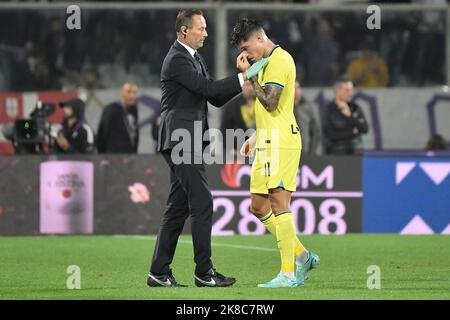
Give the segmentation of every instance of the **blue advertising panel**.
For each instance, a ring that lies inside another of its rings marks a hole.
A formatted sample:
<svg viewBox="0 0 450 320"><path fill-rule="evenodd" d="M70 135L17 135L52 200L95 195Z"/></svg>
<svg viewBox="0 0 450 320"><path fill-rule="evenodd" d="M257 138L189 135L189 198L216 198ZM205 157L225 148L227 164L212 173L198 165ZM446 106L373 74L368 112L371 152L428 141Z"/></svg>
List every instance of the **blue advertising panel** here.
<svg viewBox="0 0 450 320"><path fill-rule="evenodd" d="M364 192L363 205L363 232L368 233L432 234L438 233L443 234L450 234L450 158L412 157L405 158L379 157L366 157L363 162L363 188Z"/></svg>

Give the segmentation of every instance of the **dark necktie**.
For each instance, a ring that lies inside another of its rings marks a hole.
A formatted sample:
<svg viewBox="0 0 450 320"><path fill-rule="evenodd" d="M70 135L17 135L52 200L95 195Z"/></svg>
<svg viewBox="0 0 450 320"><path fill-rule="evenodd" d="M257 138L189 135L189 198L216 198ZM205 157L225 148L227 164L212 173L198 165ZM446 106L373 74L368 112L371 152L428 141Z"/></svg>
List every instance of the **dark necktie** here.
<svg viewBox="0 0 450 320"><path fill-rule="evenodd" d="M203 64L198 54L196 52L194 55L195 60L199 63L199 64L201 68L202 73L205 77L206 75L206 69Z"/></svg>
<svg viewBox="0 0 450 320"><path fill-rule="evenodd" d="M203 113L202 119L203 131L207 129L207 125L206 114L207 116L208 110L206 101L205 99L204 108L204 115ZM202 74L206 77L207 77L206 73L206 69L197 53L195 53L194 56L195 60L197 61L201 68Z"/></svg>

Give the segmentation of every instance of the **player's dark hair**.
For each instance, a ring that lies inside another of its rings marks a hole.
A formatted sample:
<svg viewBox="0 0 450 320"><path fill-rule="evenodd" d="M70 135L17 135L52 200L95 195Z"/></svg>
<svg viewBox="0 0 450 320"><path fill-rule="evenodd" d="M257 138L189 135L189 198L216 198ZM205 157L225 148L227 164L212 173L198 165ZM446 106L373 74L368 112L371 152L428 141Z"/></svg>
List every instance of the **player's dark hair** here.
<svg viewBox="0 0 450 320"><path fill-rule="evenodd" d="M233 45L237 46L242 42L243 42L247 41L250 36L253 32L263 30L262 26L259 22L255 20L251 20L247 18L241 18L236 24L233 28L231 35L231 38L230 43Z"/></svg>
<svg viewBox="0 0 450 320"><path fill-rule="evenodd" d="M203 16L203 12L201 10L197 9L184 9L186 10L181 10L179 11L176 19L175 28L176 32L180 32L182 26L185 26L189 28L192 26L192 17L195 15L199 15Z"/></svg>

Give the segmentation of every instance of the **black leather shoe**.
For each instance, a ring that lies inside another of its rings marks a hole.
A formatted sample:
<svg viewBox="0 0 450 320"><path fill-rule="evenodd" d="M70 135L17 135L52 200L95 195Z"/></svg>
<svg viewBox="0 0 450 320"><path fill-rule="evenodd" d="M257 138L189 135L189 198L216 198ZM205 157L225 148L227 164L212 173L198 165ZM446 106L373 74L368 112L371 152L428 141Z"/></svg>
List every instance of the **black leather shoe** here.
<svg viewBox="0 0 450 320"><path fill-rule="evenodd" d="M155 275L149 272L148 274L147 285L151 287L185 287L187 286L177 283L173 275L171 270L170 269L169 274L161 275Z"/></svg>
<svg viewBox="0 0 450 320"><path fill-rule="evenodd" d="M236 279L231 277L227 277L219 273L213 268L211 268L206 274L202 275L196 275L194 276L195 280L195 285L198 287L225 287L233 285L236 281Z"/></svg>

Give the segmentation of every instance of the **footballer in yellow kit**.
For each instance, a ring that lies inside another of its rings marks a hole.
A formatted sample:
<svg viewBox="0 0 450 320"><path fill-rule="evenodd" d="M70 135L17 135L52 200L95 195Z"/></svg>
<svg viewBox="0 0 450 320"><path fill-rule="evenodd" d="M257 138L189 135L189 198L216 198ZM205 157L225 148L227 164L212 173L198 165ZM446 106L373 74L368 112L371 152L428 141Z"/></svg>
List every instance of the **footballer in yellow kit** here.
<svg viewBox="0 0 450 320"><path fill-rule="evenodd" d="M238 66L243 72L251 66L248 60L252 60L256 63L265 65L258 75L249 77L257 99L255 105L256 134L246 140L241 149L241 155L248 156L255 151L255 157L252 167L250 187L251 197L251 205L250 210L264 225L271 234L275 236L280 253L281 263L280 271L276 277L269 281L257 286L263 288L297 287L304 284L309 272L319 264L319 257L305 248L296 235L293 213L290 208L291 195L296 189L296 179L301 153L301 137L293 109L294 103L296 70L294 61L290 54L282 48L274 44L267 36L261 24L256 21L243 18L233 28L231 43L237 46L242 52Z"/></svg>
<svg viewBox="0 0 450 320"><path fill-rule="evenodd" d="M269 61L265 68L259 73L258 82L262 87L271 86L283 89L276 110L268 112L257 98L255 105L256 133L256 154L252 167L250 193L268 194L270 189L280 187L292 192L296 191L296 179L301 153L301 137L293 111L294 105L296 70L295 64L290 54L279 46L275 46L268 56Z"/></svg>

